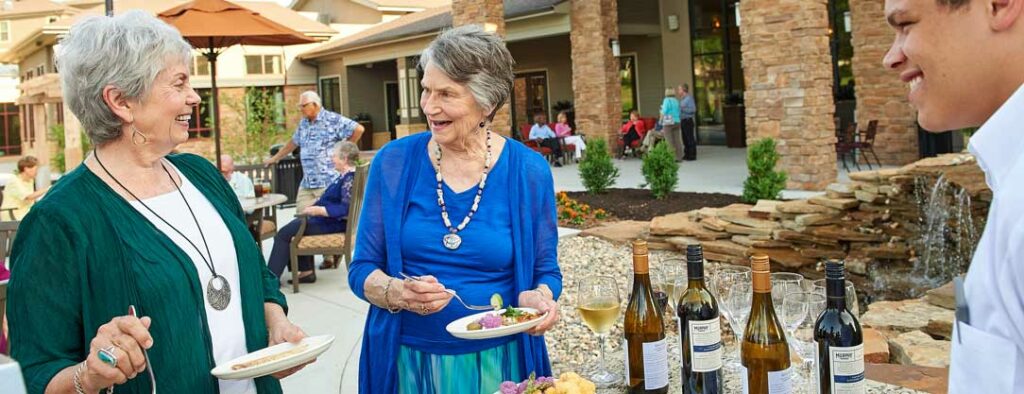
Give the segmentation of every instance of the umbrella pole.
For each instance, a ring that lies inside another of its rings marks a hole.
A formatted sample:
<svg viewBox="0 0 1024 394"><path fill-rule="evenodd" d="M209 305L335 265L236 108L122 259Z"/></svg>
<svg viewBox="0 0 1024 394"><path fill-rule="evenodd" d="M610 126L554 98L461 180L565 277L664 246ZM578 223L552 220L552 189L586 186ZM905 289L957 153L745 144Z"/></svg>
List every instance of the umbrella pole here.
<svg viewBox="0 0 1024 394"><path fill-rule="evenodd" d="M210 40L210 51L207 55L211 69L211 82L213 106L213 114L215 141L215 160L218 170L221 168L221 134L219 112L219 95L216 79L216 64L217 54L214 50L212 41L212 37Z"/></svg>

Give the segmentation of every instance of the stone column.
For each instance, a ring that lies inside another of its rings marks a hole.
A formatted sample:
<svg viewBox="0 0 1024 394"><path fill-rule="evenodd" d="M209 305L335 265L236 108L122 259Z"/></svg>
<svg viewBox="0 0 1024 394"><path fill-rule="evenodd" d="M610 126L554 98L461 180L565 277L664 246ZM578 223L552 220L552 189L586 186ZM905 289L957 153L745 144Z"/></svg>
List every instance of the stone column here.
<svg viewBox="0 0 1024 394"><path fill-rule="evenodd" d="M503 0L452 0L452 6L453 26L460 26L479 23L485 30L493 32L504 39L506 33L504 15L504 5ZM510 108L511 97L496 113L492 123L492 130L499 134L507 136L511 135L512 128Z"/></svg>
<svg viewBox="0 0 1024 394"><path fill-rule="evenodd" d="M578 130L590 138L601 138L609 141L609 148L614 150L621 121L621 91L618 74L619 66L618 60L613 55L609 43L609 39L618 39L618 27L617 0L571 0L571 29L570 33L575 115Z"/></svg>
<svg viewBox="0 0 1024 394"><path fill-rule="evenodd" d="M397 64L399 91L399 110L401 117L400 125L396 125L396 138L401 138L408 135L426 130L427 126L421 112L419 104L419 99L421 90L418 72L416 68L417 61L417 57L401 57L396 59Z"/></svg>
<svg viewBox="0 0 1024 394"><path fill-rule="evenodd" d="M884 14L884 0L850 0L852 32L852 43L855 51L852 63L857 101L856 120L861 130L866 130L870 120L878 120L878 132L874 148L882 163L899 165L908 164L918 158L918 147L916 121L916 112L910 104L907 97L908 91L906 85L900 82L896 73L886 69L881 61L894 39L894 33L886 22Z"/></svg>
<svg viewBox="0 0 1024 394"><path fill-rule="evenodd" d="M832 88L832 72L828 30L829 26L826 0L745 0L740 2L742 53L746 91L745 98L748 145L764 137L774 138L781 157L779 167L788 174L787 189L821 190L836 179L834 103Z"/></svg>

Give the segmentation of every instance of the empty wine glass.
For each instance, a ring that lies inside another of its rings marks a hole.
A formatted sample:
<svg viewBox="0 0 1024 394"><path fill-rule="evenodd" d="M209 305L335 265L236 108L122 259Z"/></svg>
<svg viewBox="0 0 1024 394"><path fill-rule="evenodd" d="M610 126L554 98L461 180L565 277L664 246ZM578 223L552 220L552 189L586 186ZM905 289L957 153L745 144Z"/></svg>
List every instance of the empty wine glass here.
<svg viewBox="0 0 1024 394"><path fill-rule="evenodd" d="M780 309L786 295L793 292L799 292L803 290L802 285L804 278L801 274L786 272L773 272L770 274L772 289L772 297L773 305L776 310L776 314L780 314Z"/></svg>
<svg viewBox="0 0 1024 394"><path fill-rule="evenodd" d="M597 335L600 351L600 359L595 370L588 378L599 387L608 387L621 381L622 377L618 374L608 369L606 362L606 347L607 337L612 328L618 320L621 304L618 285L613 277L607 276L589 276L579 282L577 296L577 308L585 325Z"/></svg>
<svg viewBox="0 0 1024 394"><path fill-rule="evenodd" d="M678 304L680 296L685 292L688 285L687 276L687 263L685 259L667 259L662 261L660 270L665 284L665 288L668 294L670 309L674 309Z"/></svg>
<svg viewBox="0 0 1024 394"><path fill-rule="evenodd" d="M752 273L749 267L730 265L721 265L715 270L712 282L712 288L719 302L719 306L722 313L726 318L734 334L736 340L733 356L726 364L726 370L733 372L740 370L740 346L747 318L750 312L752 296Z"/></svg>
<svg viewBox="0 0 1024 394"><path fill-rule="evenodd" d="M794 349L803 361L800 366L797 385L802 385L809 376L808 366L813 371L816 353L816 345L813 340L814 330L814 324L820 314L825 308L826 300L823 295L811 292L798 291L789 293L784 297L779 316L786 331L792 349Z"/></svg>
<svg viewBox="0 0 1024 394"><path fill-rule="evenodd" d="M855 287L852 281L846 279L845 284L845 295L847 307L854 316L860 316ZM812 291L827 297L826 290L826 279L820 279L812 281Z"/></svg>

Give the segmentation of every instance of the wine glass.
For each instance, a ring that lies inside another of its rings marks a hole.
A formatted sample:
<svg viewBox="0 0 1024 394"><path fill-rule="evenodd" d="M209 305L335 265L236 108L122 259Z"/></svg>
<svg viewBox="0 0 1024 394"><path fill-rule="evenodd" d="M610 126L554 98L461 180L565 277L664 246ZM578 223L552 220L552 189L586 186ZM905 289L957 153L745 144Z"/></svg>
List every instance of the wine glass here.
<svg viewBox="0 0 1024 394"><path fill-rule="evenodd" d="M674 285L669 279L669 274L666 273L664 268L659 266L649 268L649 273L652 285L653 295L663 317L663 320L667 321L669 316L673 315L674 304L671 309L669 304Z"/></svg>
<svg viewBox="0 0 1024 394"><path fill-rule="evenodd" d="M714 272L712 287L719 302L719 306L722 313L726 318L734 334L736 341L734 355L725 366L728 371L735 372L741 368L740 361L740 348L745 324L750 312L752 296L752 273L749 267L730 265L721 265Z"/></svg>
<svg viewBox="0 0 1024 394"><path fill-rule="evenodd" d="M682 259L665 259L659 265L657 270L658 280L659 284L655 284L656 290L664 291L668 297L668 307L665 312L674 312L679 302L680 297L686 290L688 284L687 279L686 260Z"/></svg>
<svg viewBox="0 0 1024 394"><path fill-rule="evenodd" d="M780 319L787 334L792 349L794 349L803 361L801 365L802 368L797 375L802 379L809 374L806 367L810 367L812 372L816 354L816 345L813 338L814 334L814 324L821 313L825 309L826 301L824 295L812 292L798 291L786 294L780 309Z"/></svg>
<svg viewBox="0 0 1024 394"><path fill-rule="evenodd" d="M845 284L845 295L847 307L854 316L860 316L855 287L852 281L846 279ZM826 288L826 279L820 279L812 281L812 287L813 291L827 297Z"/></svg>
<svg viewBox="0 0 1024 394"><path fill-rule="evenodd" d="M588 377L599 387L608 387L621 381L622 377L607 368L606 359L606 350L607 336L619 318L621 303L618 286L614 278L609 276L588 276L579 283L577 295L577 308L585 324L597 337L600 350L600 359L595 371Z"/></svg>

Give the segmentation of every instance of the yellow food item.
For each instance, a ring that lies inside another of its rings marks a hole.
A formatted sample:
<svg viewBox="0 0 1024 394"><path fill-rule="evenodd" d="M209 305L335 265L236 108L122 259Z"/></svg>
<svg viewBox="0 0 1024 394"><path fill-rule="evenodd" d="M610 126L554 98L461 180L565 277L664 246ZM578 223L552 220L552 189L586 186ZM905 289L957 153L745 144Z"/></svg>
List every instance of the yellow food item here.
<svg viewBox="0 0 1024 394"><path fill-rule="evenodd" d="M233 365L231 368L234 371L264 364L285 358L292 355L300 353L306 350L310 346L307 344L300 344L287 351L267 356L257 359Z"/></svg>
<svg viewBox="0 0 1024 394"><path fill-rule="evenodd" d="M567 372L560 375L553 387L544 391L545 394L596 394L596 386L595 384L573 372Z"/></svg>

